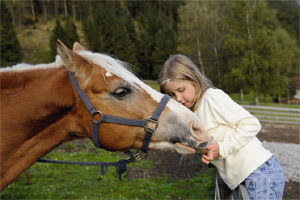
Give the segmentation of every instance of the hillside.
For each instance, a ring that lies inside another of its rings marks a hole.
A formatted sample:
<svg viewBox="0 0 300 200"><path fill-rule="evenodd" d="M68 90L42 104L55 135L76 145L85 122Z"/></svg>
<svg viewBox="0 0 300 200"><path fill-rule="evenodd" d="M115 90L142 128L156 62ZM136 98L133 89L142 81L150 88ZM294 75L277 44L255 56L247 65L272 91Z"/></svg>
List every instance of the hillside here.
<svg viewBox="0 0 300 200"><path fill-rule="evenodd" d="M49 20L47 24L43 23L44 22L39 22L34 25L30 26L17 27L16 30L18 38L22 48L23 58L23 62L33 64L45 63L54 61L55 58L50 58L49 53L50 49L49 44L49 40L52 31L55 25L55 19L51 19L53 20ZM82 26L80 22L75 22L78 34L80 38L81 45L87 46L84 40L84 34L82 30ZM66 21L62 21L63 26Z"/></svg>

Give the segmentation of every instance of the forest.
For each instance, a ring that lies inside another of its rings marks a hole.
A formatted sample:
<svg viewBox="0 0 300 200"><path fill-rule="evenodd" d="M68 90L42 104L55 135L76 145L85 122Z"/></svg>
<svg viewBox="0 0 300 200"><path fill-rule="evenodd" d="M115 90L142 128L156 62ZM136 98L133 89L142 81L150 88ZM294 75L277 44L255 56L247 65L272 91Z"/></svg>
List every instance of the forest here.
<svg viewBox="0 0 300 200"><path fill-rule="evenodd" d="M230 93L240 93L242 100L244 94L253 94L258 102L258 95L269 96L280 102L291 98L300 87L299 49L300 45L299 29L299 3L295 0L286 1L282 0L273 1L267 0L244 0L234 1L230 0L194 1L141 0L137 1L117 0L110 1L74 0L1 0L1 67L7 67L24 61L25 49L20 43L17 30L23 30L29 27L37 28L40 24L55 23L48 37L43 39L49 50L41 59L40 63L53 62L56 54L56 40L60 38L70 49L75 41L83 42L89 50L111 55L132 65L132 71L145 80L156 80L161 67L166 59L171 55L180 53L190 57L200 70L204 74L213 82L214 86L222 89ZM79 24L84 37L79 37Z"/></svg>

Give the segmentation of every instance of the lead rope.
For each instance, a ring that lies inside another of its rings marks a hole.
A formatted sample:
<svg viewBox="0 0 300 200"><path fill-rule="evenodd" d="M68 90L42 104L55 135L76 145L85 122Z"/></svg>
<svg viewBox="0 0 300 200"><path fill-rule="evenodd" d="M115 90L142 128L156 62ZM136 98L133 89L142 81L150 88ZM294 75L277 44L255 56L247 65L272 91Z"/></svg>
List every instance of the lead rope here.
<svg viewBox="0 0 300 200"><path fill-rule="evenodd" d="M110 166L114 166L118 175L119 180L121 181L122 174L127 170L126 164L128 163L126 159L122 159L116 162L85 162L67 161L60 161L48 159L39 159L38 162L50 163L57 164L66 164L86 166L100 166L100 170L102 175L104 175L107 173L109 165Z"/></svg>
<svg viewBox="0 0 300 200"><path fill-rule="evenodd" d="M101 174L104 175L107 173L109 165L110 166L114 166L118 175L119 180L121 181L122 175L122 174L126 172L127 168L127 166L126 165L130 163L139 161L141 158L139 154L137 153L135 154L129 151L129 150L124 153L127 153L130 157L123 159L120 160L116 162L90 162L70 161L60 161L48 159L40 159L36 161L39 162L45 163L62 164L69 164L73 165L90 166L99 166Z"/></svg>

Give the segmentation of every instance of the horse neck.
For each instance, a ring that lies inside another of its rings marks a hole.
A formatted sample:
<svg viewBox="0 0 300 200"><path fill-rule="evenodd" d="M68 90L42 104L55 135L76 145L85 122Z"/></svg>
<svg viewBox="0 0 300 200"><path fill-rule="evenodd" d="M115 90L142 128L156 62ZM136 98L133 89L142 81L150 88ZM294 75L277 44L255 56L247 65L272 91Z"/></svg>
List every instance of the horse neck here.
<svg viewBox="0 0 300 200"><path fill-rule="evenodd" d="M33 139L39 134L48 129L49 127L63 119L71 108L74 102L74 95L71 84L65 69L64 67L56 68L50 68L18 71L1 72L1 106L3 115L1 121L6 122L1 124L1 131L8 134L13 138L19 139L9 149L16 148L27 141Z"/></svg>
<svg viewBox="0 0 300 200"><path fill-rule="evenodd" d="M72 139L72 136L68 133L72 132L77 125L76 121L73 107L76 101L75 95L67 73L65 69L61 68L38 69L34 70L0 72L1 88L1 101L0 139L1 153L0 168L1 174L0 191L15 179L19 175L32 165L35 161L47 153L60 144Z"/></svg>

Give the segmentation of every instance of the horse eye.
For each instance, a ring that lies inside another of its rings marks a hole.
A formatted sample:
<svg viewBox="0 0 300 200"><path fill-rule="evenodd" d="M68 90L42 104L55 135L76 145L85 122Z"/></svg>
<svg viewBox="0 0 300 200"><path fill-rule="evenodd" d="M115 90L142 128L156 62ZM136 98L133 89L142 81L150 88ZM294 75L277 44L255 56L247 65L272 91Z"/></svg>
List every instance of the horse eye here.
<svg viewBox="0 0 300 200"><path fill-rule="evenodd" d="M128 88L117 88L119 89L115 89L117 90L113 93L115 97L120 98L122 98L131 92L132 91Z"/></svg>

